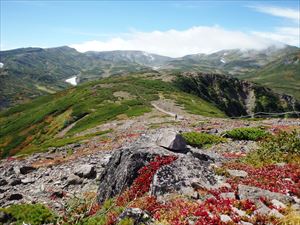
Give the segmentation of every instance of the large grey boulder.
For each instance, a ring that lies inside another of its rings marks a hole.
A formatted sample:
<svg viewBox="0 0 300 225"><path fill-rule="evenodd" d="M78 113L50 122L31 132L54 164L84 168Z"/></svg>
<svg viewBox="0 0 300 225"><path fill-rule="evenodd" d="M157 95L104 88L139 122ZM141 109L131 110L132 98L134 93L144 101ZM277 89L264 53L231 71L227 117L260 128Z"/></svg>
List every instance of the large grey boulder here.
<svg viewBox="0 0 300 225"><path fill-rule="evenodd" d="M175 152L181 152L186 153L188 150L187 145L185 140L180 134L173 130L165 129L166 130L162 130L162 131L156 142L157 145L164 148L168 149Z"/></svg>
<svg viewBox="0 0 300 225"><path fill-rule="evenodd" d="M146 165L158 155L170 155L175 154L163 148L158 147L154 145L150 145L142 147L139 142L131 147L120 149L115 151L111 157L107 165L102 173L99 178L100 182L98 193L98 200L101 204L107 199L119 194L133 183L134 179L137 178L139 169Z"/></svg>
<svg viewBox="0 0 300 225"><path fill-rule="evenodd" d="M164 166L158 170L153 179L151 186L151 194L157 196L163 195L169 193L177 193L194 197L195 193L195 189L203 188L208 189L214 188L217 183L214 173L209 167L210 163L207 161L200 160L190 155L183 155L181 154L177 160L172 163L168 165Z"/></svg>

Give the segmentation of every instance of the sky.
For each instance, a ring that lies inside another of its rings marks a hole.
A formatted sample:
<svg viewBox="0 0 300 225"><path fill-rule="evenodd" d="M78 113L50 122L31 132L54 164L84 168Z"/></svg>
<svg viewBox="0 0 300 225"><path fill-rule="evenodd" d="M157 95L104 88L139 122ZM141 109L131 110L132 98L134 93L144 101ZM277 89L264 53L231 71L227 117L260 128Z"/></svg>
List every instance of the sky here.
<svg viewBox="0 0 300 225"><path fill-rule="evenodd" d="M58 1L0 0L0 39L0 49L5 50L24 47L40 47L47 48L67 45L81 51L140 50L173 57L178 57L189 54L210 53L225 49L239 48L244 49L262 49L272 45L281 46L285 44L300 46L300 11L299 0L289 1L245 1L241 0L229 1L156 1L152 0L142 1L80 1L62 0Z"/></svg>

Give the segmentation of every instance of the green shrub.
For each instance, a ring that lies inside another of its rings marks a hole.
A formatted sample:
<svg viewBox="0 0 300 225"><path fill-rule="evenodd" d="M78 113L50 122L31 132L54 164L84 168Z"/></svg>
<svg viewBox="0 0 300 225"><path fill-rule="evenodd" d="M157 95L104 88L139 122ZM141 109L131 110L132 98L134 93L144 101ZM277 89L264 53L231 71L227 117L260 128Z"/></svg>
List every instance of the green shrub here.
<svg viewBox="0 0 300 225"><path fill-rule="evenodd" d="M284 162L299 163L300 161L300 140L298 131L293 131L289 133L284 131L283 131L278 134L273 136L270 136L266 139L260 142L259 148L255 151L249 153L243 160L244 162L259 166L269 164Z"/></svg>
<svg viewBox="0 0 300 225"><path fill-rule="evenodd" d="M39 204L19 204L15 205L12 205L7 208L3 209L0 209L0 211L3 211L11 215L11 221L14 221L14 224L19 225L23 224L23 222L27 224L36 225L45 224L54 222L56 218L53 212L51 212L48 208L43 205Z"/></svg>
<svg viewBox="0 0 300 225"><path fill-rule="evenodd" d="M101 210L97 212L97 214L96 215L85 219L81 224L84 225L103 225L108 224L108 221L110 221L109 215L120 215L124 210L124 208L119 206L116 206L114 200L115 199L108 199L104 204ZM124 223L120 223L125 225L126 224L130 225L132 223L128 223L131 221L125 220Z"/></svg>
<svg viewBox="0 0 300 225"><path fill-rule="evenodd" d="M134 220L131 218L126 218L122 219L120 222L119 221L117 225L134 225Z"/></svg>
<svg viewBox="0 0 300 225"><path fill-rule="evenodd" d="M183 137L187 143L188 144L194 147L200 147L200 148L208 145L215 144L226 141L226 139L215 135L203 133L195 132L187 132L182 134Z"/></svg>
<svg viewBox="0 0 300 225"><path fill-rule="evenodd" d="M262 129L257 127L245 127L241 128L236 128L232 130L224 132L224 136L236 140L249 140L256 141L263 138L267 137L269 134L269 133Z"/></svg>

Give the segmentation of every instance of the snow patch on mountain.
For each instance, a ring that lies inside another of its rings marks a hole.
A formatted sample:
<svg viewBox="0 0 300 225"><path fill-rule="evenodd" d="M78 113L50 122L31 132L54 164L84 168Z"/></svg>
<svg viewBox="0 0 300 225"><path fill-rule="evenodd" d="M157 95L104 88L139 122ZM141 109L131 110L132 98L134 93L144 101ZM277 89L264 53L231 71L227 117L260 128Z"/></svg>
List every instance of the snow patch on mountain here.
<svg viewBox="0 0 300 225"><path fill-rule="evenodd" d="M1 61L0 63L0 68L3 68L4 66L4 65Z"/></svg>
<svg viewBox="0 0 300 225"><path fill-rule="evenodd" d="M78 85L77 84L77 76L73 76L73 77L66 79L65 82L69 83L74 86Z"/></svg>
<svg viewBox="0 0 300 225"><path fill-rule="evenodd" d="M220 61L221 62L225 64L226 62L227 61L223 58L221 58Z"/></svg>
<svg viewBox="0 0 300 225"><path fill-rule="evenodd" d="M143 52L143 56L144 55L150 59L152 62L154 59L154 57L150 54L146 52Z"/></svg>

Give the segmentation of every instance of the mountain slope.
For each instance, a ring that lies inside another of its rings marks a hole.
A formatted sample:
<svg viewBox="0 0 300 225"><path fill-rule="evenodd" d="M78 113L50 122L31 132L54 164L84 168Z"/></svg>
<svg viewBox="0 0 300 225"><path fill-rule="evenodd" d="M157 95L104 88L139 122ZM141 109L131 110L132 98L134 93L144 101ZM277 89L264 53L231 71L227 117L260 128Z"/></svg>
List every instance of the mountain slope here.
<svg viewBox="0 0 300 225"><path fill-rule="evenodd" d="M57 133L68 127L70 128L65 135L66 142L77 138L74 135L103 123L120 118L126 118L140 115L150 111L152 107L151 102L158 99L162 96L175 101L179 104L187 109L192 109L194 113L206 116L223 117L226 115L213 105L195 96L183 92L176 88L173 84L150 78L144 79L139 76L132 77L123 76L125 77L108 78L88 83L50 95L39 98L28 104L21 105L13 108L0 114L0 148L1 156L4 157L20 153L27 153L44 150L58 142L62 142L61 138L56 138Z"/></svg>
<svg viewBox="0 0 300 225"><path fill-rule="evenodd" d="M189 55L179 58L172 58L144 52L140 51L116 51L79 53L74 49L67 47L62 47L45 49L39 48L26 48L0 52L0 109L24 102L39 96L59 91L71 86L65 80L72 77L79 83L115 75L124 75L135 72L154 73L170 76L176 72L194 71L198 72L224 74L237 77L243 79L248 79L270 87L285 93L300 97L299 82L299 48L290 46L282 48L271 47L267 49L258 51L254 50L242 51L237 49L233 50L225 50L210 54L203 54ZM282 78L284 82L279 82Z"/></svg>
<svg viewBox="0 0 300 225"><path fill-rule="evenodd" d="M177 86L182 90L197 95L205 100L213 103L220 109L230 116L236 117L239 116L249 115L260 112L269 113L292 111L300 111L300 102L295 100L293 97L286 95L281 95L273 92L271 89L263 87L247 81L243 81L226 76L210 74L192 73L186 73L177 79Z"/></svg>
<svg viewBox="0 0 300 225"><path fill-rule="evenodd" d="M38 96L62 90L70 86L65 80L76 75L77 81L82 82L97 79L104 76L116 75L125 73L145 70L148 67L132 62L116 62L98 59L88 56L88 54L79 53L74 49L65 46L63 47L45 49L39 48L26 48L0 52L0 62L4 65L0 69L0 108L2 108L34 98Z"/></svg>
<svg viewBox="0 0 300 225"><path fill-rule="evenodd" d="M15 102L22 102L43 94L56 92L56 91L64 89L69 86L64 80L79 73L82 66L86 64L88 67L89 61L85 56L73 49L66 47L59 48L46 49L36 48L19 49L8 51L4 51L0 52L0 60L3 64L3 66L0 70L0 88L1 92L0 107L4 107L10 105Z"/></svg>
<svg viewBox="0 0 300 225"><path fill-rule="evenodd" d="M258 83L272 88L282 93L293 95L299 99L300 99L300 50L273 61L267 64L267 65L252 73L242 76L243 79L247 79Z"/></svg>
<svg viewBox="0 0 300 225"><path fill-rule="evenodd" d="M18 154L22 154L45 150L49 147L55 146L59 143L65 144L92 137L98 133L89 134L88 130L105 123L142 115L152 110L154 101L161 99L169 99L188 112L208 117L226 117L225 113L230 116L240 116L260 111L271 112L278 112L300 110L300 104L291 97L275 94L271 90L246 82L220 75L200 75L196 74L180 76L175 83L162 81L155 75L148 75L139 74L132 76L112 77L86 83L54 94L41 97L29 103L12 108L0 114L0 151L2 157ZM62 138L56 135L61 132L65 133Z"/></svg>
<svg viewBox="0 0 300 225"><path fill-rule="evenodd" d="M180 58L174 59L171 61L166 63L163 68L166 69L173 69L183 71L194 71L208 73L218 73L231 75L236 76L240 76L256 70L261 68L271 62L278 59L283 58L292 54L299 53L299 48L291 46L288 46L280 48L273 46L263 50L242 50L238 49L226 50L219 51L211 54L200 54L188 55Z"/></svg>
<svg viewBox="0 0 300 225"><path fill-rule="evenodd" d="M112 51L96 52L90 51L85 54L95 59L105 60L108 61L117 63L124 62L130 63L134 63L146 66L153 67L157 68L163 65L172 59L172 58L155 54L153 54L141 51Z"/></svg>

